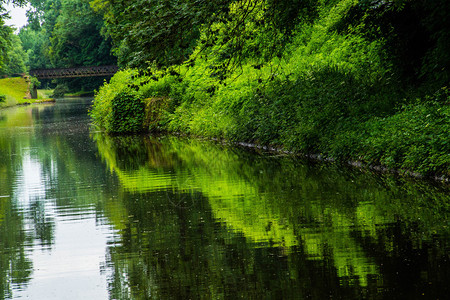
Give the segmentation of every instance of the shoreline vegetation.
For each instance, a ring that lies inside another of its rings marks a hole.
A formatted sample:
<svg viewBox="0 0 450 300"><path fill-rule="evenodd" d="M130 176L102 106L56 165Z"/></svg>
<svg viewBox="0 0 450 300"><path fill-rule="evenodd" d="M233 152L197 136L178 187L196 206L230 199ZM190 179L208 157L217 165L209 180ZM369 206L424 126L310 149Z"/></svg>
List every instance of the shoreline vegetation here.
<svg viewBox="0 0 450 300"><path fill-rule="evenodd" d="M199 31L199 36L190 56L182 62L162 66L153 64L146 68L122 70L100 88L96 95L90 114L95 125L110 134L125 134L141 132L162 131L270 147L291 153L309 155L316 152L315 157L362 166L383 166L374 169L398 170L402 175L415 175L447 181L450 176L450 92L449 88L450 38L448 19L431 18L449 6L448 2L439 0L425 4L418 1L372 1L337 0L333 1L303 1L294 27L287 29L269 24L265 18L267 1L258 1L243 21L239 19L241 6L230 5L229 18L212 24ZM234 36L237 26L245 22L238 36Z"/></svg>

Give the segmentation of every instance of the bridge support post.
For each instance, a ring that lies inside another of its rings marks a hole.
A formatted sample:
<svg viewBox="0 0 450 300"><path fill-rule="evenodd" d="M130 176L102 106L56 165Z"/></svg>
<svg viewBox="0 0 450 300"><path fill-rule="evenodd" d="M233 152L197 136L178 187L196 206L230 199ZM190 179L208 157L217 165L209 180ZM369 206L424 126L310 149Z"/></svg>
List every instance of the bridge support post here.
<svg viewBox="0 0 450 300"><path fill-rule="evenodd" d="M23 75L23 78L26 80L27 84L27 91L25 96L24 99L37 99L37 87L31 84L31 80L30 76L26 75Z"/></svg>

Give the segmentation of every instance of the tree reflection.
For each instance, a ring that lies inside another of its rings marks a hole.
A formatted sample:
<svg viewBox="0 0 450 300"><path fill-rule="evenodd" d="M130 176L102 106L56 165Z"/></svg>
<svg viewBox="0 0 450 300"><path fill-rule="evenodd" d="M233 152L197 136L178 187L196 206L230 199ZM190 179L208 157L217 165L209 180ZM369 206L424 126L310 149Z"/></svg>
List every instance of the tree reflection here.
<svg viewBox="0 0 450 300"><path fill-rule="evenodd" d="M54 233L55 229L54 220L50 217L48 215L46 211L44 202L38 198L32 200L28 211L30 216L28 217L32 224L34 240L38 240L41 246L49 247L53 244L54 238Z"/></svg>
<svg viewBox="0 0 450 300"><path fill-rule="evenodd" d="M0 222L0 289L2 292L0 295L0 299L8 298L12 293L13 284L15 286L22 287L26 285L32 272L32 264L26 255L24 245L27 237L23 229L23 219L9 198L1 198L0 213L1 217ZM4 192L6 190L0 190Z"/></svg>
<svg viewBox="0 0 450 300"><path fill-rule="evenodd" d="M12 293L13 286L20 287L26 286L30 278L32 271L32 264L26 254L24 245L28 237L23 230L24 226L23 218L9 196L4 195L9 191L3 187L0 190L0 215L0 291L1 289L0 299L9 298ZM1 178L4 179L4 173Z"/></svg>
<svg viewBox="0 0 450 300"><path fill-rule="evenodd" d="M55 216L58 212L62 215L66 214L81 215L86 213L86 207L95 206L101 213L103 197L108 197L110 193L104 186L100 185L88 189L84 183L94 183L100 180L106 184L110 181L102 164L96 164L97 158L92 150L93 144L89 138L86 111L87 106L83 104L78 106L71 104L71 107L46 105L13 108L0 112L0 292L0 299L12 298L17 291L24 290L30 283L33 274L33 252L37 249L51 252L55 239ZM64 121L74 117L80 124ZM81 114L85 119L76 117Z"/></svg>
<svg viewBox="0 0 450 300"><path fill-rule="evenodd" d="M108 257L109 265L114 271L111 280L111 298L218 298L239 297L250 298L280 295L322 298L331 296L358 298L362 295L378 295L382 297L396 293L391 287L402 286L404 294L417 295L424 292L438 295L446 284L437 276L431 275L445 273L443 265L449 266L445 251L448 240L448 226L440 221L448 219L448 194L427 185L422 186L404 181L398 183L394 177L375 176L324 165L317 166L289 158L264 156L208 143L174 138L112 137L97 135L95 139L100 153L112 171L117 174L123 188L122 194L107 205L107 213L120 232L121 244L110 247ZM414 267L410 268L403 265L404 260L414 260ZM428 286L423 279L425 273L435 286ZM412 282L416 283L414 290L406 286ZM126 222L118 216L126 216Z"/></svg>
<svg viewBox="0 0 450 300"><path fill-rule="evenodd" d="M10 157L17 145L9 140L7 136L0 131L0 292L0 299L5 299L10 298L12 294L13 286L23 287L28 283L32 270L32 264L27 255L24 246L28 238L24 230L24 220L13 198L13 184L15 176L14 169L18 166L18 162ZM5 117L0 117L0 129L3 122L7 120Z"/></svg>

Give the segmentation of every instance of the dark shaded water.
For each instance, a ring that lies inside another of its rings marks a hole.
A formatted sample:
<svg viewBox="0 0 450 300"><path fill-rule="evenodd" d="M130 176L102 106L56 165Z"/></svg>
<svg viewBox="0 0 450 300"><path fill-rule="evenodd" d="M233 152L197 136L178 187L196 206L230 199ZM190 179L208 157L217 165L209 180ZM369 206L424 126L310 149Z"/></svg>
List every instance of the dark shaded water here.
<svg viewBox="0 0 450 300"><path fill-rule="evenodd" d="M41 299L318 299L332 298L353 299L445 299L449 294L449 190L443 187L329 165L319 164L267 153L263 154L206 142L170 137L108 137L100 133L89 133L87 112L88 100L65 100L53 105L29 106L0 111L0 299L20 298Z"/></svg>

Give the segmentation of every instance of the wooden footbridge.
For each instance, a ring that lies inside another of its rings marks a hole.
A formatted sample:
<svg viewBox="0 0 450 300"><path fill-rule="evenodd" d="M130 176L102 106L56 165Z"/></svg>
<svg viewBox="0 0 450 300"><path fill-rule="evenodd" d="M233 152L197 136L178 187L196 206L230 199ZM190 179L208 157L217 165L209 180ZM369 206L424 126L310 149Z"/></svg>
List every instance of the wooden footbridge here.
<svg viewBox="0 0 450 300"><path fill-rule="evenodd" d="M81 67L68 68L50 69L42 69L30 70L29 74L40 79L66 78L88 77L103 76L111 76L115 74L118 70L118 66L85 66Z"/></svg>

